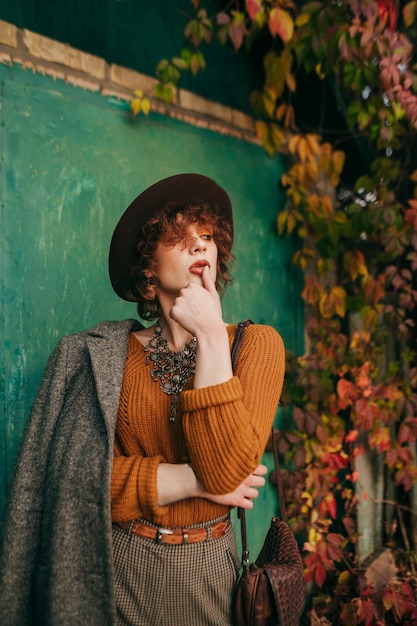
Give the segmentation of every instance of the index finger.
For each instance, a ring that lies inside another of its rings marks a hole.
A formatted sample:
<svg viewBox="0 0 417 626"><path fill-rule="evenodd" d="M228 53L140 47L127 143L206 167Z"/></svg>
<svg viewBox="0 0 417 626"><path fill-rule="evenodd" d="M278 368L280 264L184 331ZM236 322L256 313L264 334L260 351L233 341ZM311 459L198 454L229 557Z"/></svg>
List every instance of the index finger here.
<svg viewBox="0 0 417 626"><path fill-rule="evenodd" d="M206 265L203 269L201 276L202 280L202 284L204 288L211 292L216 291L217 293L216 289L215 284L210 273L210 269L208 265Z"/></svg>

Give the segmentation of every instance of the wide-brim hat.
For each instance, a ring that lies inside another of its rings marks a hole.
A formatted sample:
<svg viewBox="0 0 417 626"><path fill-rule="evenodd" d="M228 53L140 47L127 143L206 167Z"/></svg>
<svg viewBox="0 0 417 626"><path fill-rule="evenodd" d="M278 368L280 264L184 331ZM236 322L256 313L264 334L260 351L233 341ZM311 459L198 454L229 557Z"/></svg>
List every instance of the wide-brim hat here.
<svg viewBox="0 0 417 626"><path fill-rule="evenodd" d="M168 202L175 202L197 206L203 203L209 203L217 206L230 225L233 235L233 223L232 208L229 196L213 179L199 174L186 173L172 176L159 181L149 187L134 199L120 218L112 237L109 255L109 271L111 284L115 292L124 300L135 301L136 299L130 292L130 274L138 255L137 247L142 235L142 228L146 221Z"/></svg>

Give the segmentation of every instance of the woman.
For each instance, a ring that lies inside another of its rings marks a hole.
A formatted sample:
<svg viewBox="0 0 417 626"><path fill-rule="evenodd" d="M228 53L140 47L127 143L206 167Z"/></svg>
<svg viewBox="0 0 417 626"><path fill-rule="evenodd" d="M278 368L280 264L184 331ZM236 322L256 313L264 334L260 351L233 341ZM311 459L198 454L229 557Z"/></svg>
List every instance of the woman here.
<svg viewBox="0 0 417 626"><path fill-rule="evenodd" d="M233 230L232 210L228 194L211 179L197 174L180 174L157 182L137 197L123 214L113 235L109 258L110 277L115 292L124 299L137 302L139 317L153 323L145 328L132 320L102 323L90 330L61 340L49 361L20 449L9 501L0 578L0 623L6 625L42 624L195 626L231 624L231 598L239 567L234 531L229 517L232 506L251 508L267 469L260 463L280 396L284 372L284 351L281 338L272 327L251 325L246 332L236 369L232 371L230 351L236 325L223 322L219 295L228 284Z"/></svg>

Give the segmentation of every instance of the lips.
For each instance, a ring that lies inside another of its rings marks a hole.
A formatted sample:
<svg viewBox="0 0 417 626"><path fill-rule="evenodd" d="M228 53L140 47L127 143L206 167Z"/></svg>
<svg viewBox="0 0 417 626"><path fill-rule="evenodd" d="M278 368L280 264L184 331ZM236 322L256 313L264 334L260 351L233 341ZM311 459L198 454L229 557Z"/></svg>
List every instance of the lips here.
<svg viewBox="0 0 417 626"><path fill-rule="evenodd" d="M205 266L211 267L208 261L206 260L199 260L192 264L189 268L189 272L196 274L201 275L202 272Z"/></svg>

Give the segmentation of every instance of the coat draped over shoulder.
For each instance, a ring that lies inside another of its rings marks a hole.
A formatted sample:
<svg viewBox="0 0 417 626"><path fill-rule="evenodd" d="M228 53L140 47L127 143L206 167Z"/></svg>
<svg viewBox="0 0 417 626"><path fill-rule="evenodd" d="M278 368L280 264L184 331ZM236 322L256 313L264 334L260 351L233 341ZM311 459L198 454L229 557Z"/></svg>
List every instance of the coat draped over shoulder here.
<svg viewBox="0 0 417 626"><path fill-rule="evenodd" d="M129 333L137 323L133 319L120 322L104 322L87 331L61 339L48 361L38 393L21 442L7 503L0 557L0 625L5 626L49 626L111 626L117 623L114 593L110 501L110 486L113 458L113 443Z"/></svg>

